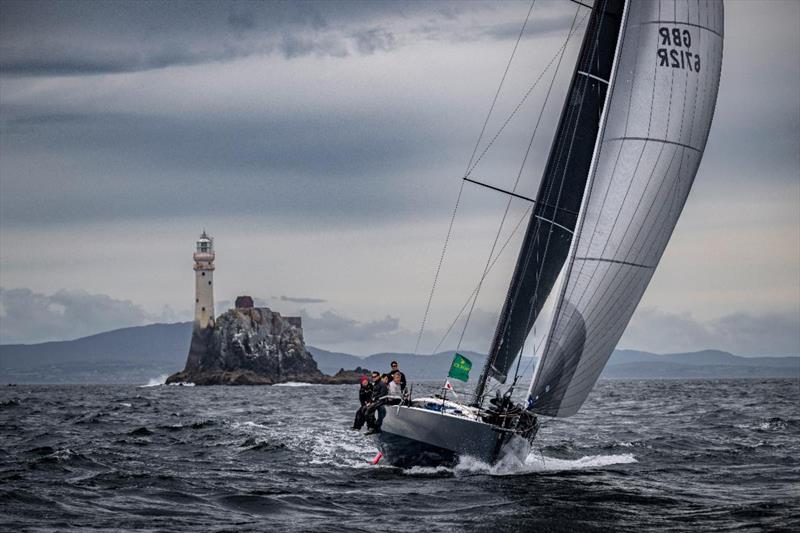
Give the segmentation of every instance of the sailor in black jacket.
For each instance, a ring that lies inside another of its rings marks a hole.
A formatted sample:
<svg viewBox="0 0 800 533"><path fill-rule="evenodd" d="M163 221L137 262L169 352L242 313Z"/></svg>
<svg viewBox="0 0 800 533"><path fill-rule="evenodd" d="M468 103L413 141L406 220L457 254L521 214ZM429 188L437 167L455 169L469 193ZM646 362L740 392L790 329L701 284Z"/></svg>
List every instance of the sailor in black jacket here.
<svg viewBox="0 0 800 533"><path fill-rule="evenodd" d="M363 426L365 422L366 412L368 405L372 401L373 385L365 374L361 379L359 390L359 396L360 406L356 413L352 429L356 430L360 430Z"/></svg>
<svg viewBox="0 0 800 533"><path fill-rule="evenodd" d="M387 384L389 376L385 374L381 375L377 372L373 372L373 389L372 400L369 405L366 412L366 423L370 430L366 434L380 433L382 423L386 413L384 405L384 399L388 394L388 389ZM377 420L374 419L374 415L377 411Z"/></svg>

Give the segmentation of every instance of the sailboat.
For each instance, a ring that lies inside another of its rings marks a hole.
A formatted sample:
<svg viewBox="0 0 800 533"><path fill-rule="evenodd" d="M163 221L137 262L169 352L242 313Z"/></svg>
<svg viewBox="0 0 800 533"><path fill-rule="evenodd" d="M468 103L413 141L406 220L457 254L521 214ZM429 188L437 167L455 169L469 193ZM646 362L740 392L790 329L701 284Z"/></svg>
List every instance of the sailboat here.
<svg viewBox="0 0 800 533"><path fill-rule="evenodd" d="M543 176L533 206L491 346L471 402L439 395L405 399L401 404L389 407L377 442L386 461L397 466L451 464L466 455L491 464L509 457L524 460L539 429L539 417L567 417L577 413L592 389L642 297L669 240L690 191L705 148L715 108L722 61L724 14L721 0L598 0L592 5L576 1L580 9L591 9ZM547 302L551 307L538 361L527 393L520 402L512 398L518 375L507 385L513 365Z"/></svg>

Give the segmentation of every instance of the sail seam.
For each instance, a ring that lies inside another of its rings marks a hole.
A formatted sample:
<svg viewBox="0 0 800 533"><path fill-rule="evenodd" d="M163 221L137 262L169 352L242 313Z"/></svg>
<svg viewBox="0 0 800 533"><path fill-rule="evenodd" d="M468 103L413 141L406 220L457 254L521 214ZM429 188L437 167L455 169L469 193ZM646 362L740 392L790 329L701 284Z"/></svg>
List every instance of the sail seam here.
<svg viewBox="0 0 800 533"><path fill-rule="evenodd" d="M641 22L640 25L651 24L662 24L679 25L693 27L706 30L715 35L723 39L723 35L719 32L715 30L705 26L699 24L695 24L687 22L681 22L670 20L664 21L658 20L653 21L649 21Z"/></svg>
<svg viewBox="0 0 800 533"><path fill-rule="evenodd" d="M630 284L635 280L631 279L627 284L624 279L617 283L618 273L617 273L599 296L604 299L609 292L613 284L617 284L617 290L611 292L613 296L605 305L600 308L602 311L611 307L616 306L618 301L624 301L623 295L627 296L636 288ZM674 144L669 142L662 142L657 160L649 177L647 183L646 188L648 187L653 177L664 149L667 144ZM656 200L660 197L660 192L665 183L663 180L658 187L658 192L653 199L644 217L649 217L656 204ZM673 91L671 89L670 93L667 123L672 111L672 103ZM678 150L673 151L667 170L671 169ZM667 202L662 202L658 208L660 214L667 205ZM597 287L591 294L590 301L597 297ZM622 236L627 235L632 222L629 222ZM578 384L583 382L585 378L581 377L572 382ZM584 299L585 291L577 298L581 301ZM641 154L635 170L634 173L638 170L638 167L641 160ZM674 73L672 73L671 85L674 85ZM641 204L641 199L635 210L637 213ZM637 230L637 237L641 233L642 227ZM652 119L653 104L651 101L651 117ZM632 253L633 249L629 249L628 253L626 257ZM648 238L647 241L655 242L655 239ZM599 323L595 329L602 329ZM652 254L648 251L645 255L646 257ZM651 228L648 233L649 234L656 228ZM607 331L612 331L612 328L606 328ZM582 376L586 376L585 369ZM568 335L572 333L569 329ZM595 367L598 363L591 365ZM587 331L587 335L591 332ZM627 136L623 136L625 139Z"/></svg>
<svg viewBox="0 0 800 533"><path fill-rule="evenodd" d="M486 382L490 374L493 373L495 378L504 382L507 371L502 373L498 372L497 366L495 365L499 352L502 339L505 334L508 325L507 322L513 302L516 297L516 292L513 296L509 287L509 292L506 296L506 301L498 321L490 350L476 390L476 397L480 399L485 390ZM593 11L583 17L576 28L575 24L580 10L576 9L571 28L566 39L570 39L573 34L583 23L583 22ZM562 47L557 66L546 96L544 100L547 100L552 89L558 71L564 56L565 47ZM547 193L544 197L545 200L544 205L550 205L550 197L553 189L548 188ZM514 272L511 284L512 288L518 282L517 271ZM530 259L531 250L526 254L525 267L527 270L527 265ZM592 18L587 24L587 32L591 31ZM570 118L575 111L573 108L568 111ZM571 84L575 84L575 76L573 73L573 78ZM526 238L531 227L529 224L528 231L526 231ZM558 205L559 201L557 197L555 204ZM540 223L538 221L535 226L538 228ZM502 380L499 379L501 374L504 376ZM559 150L559 153L564 149L563 146ZM531 221L536 220L532 215ZM535 237L538 241L538 232ZM543 205L538 203L537 206ZM562 121L564 117L562 114ZM539 194L541 197L541 190Z"/></svg>
<svg viewBox="0 0 800 533"><path fill-rule="evenodd" d="M528 391L529 399L533 394L533 392L539 388L542 370L553 343L553 338L564 301L569 278L569 274L573 267L577 242L573 238L567 258L564 285L560 289L560 296L557 301L543 354L537 365L531 385ZM575 227L576 232L584 225L586 214L584 208L591 191L599 153L602 149L602 142L597 142L595 147L581 204L580 215ZM619 66L619 58L629 10L630 2L625 0L619 27L612 66L610 80L615 80ZM598 141L603 138L607 120L608 108L610 104L614 88L610 82L605 99L599 129L597 135ZM537 400L540 394L536 394ZM539 410L535 406L533 410Z"/></svg>
<svg viewBox="0 0 800 533"><path fill-rule="evenodd" d="M653 266L642 264L619 260L602 258L592 257L575 257L575 260L587 261L604 262L619 264L647 269L655 269L655 266Z"/></svg>
<svg viewBox="0 0 800 533"><path fill-rule="evenodd" d="M595 6L602 14L598 17L596 33L589 61L585 64L591 67L595 60L599 43L600 32L602 31L604 17L608 12L606 3L604 3L602 8ZM566 156L566 160L558 191L558 197L557 202L561 201L560 200L569 163L572 153L573 144L577 130L572 132L572 136ZM536 380L547 353L547 348L551 342L552 330L551 326L550 332L546 338L544 352L534 371L534 376L531 387ZM544 261L547 255L552 233L548 233L546 242L544 248L544 252L542 262L537 271L537 283L534 294L535 299L538 294L539 277L544 267ZM579 122L586 98L582 98L578 107L576 120ZM559 155L556 165L558 165L564 156L563 151L565 147L563 145L559 150ZM529 325L534 316L532 314L535 307L531 309L531 314L529 314L528 323ZM603 108L607 101L608 95L603 96ZM550 187L547 193L548 197L553 191ZM619 36L617 36L617 48L619 44ZM538 248L536 247L537 259L538 262ZM618 30L620 32L622 28L622 22ZM538 230L536 237L538 242L539 235ZM576 77L579 70L576 68ZM624 7L623 9L623 19L624 17ZM526 269L527 267L527 259L526 261ZM575 127L578 127L577 122ZM529 388L529 395L531 388ZM600 130L598 129L597 135ZM580 61L579 64L584 61Z"/></svg>
<svg viewBox="0 0 800 533"><path fill-rule="evenodd" d="M605 142L630 140L635 141L649 141L663 143L678 146L692 150L699 153L702 150L686 144L668 140L664 139L653 138L647 137L634 137L625 136L621 137L606 139L605 138Z"/></svg>
<svg viewBox="0 0 800 533"><path fill-rule="evenodd" d="M585 93L581 91L582 96L576 111L573 107L569 112L567 125L572 123L572 117L575 117L575 121L569 142L564 142L558 149L559 154L556 162L556 166L554 172L558 173L558 166L561 161L565 161L563 171L558 186L558 190L556 194L556 204L560 204L566 177L572 155L579 124L586 100ZM585 64L591 69L596 57L597 51L600 45L600 38L604 16L608 13L605 8L597 10L601 13L597 19L597 25L591 46L591 52ZM548 232L544 247L542 263L538 265L537 274L537 279L533 297L535 302L538 296L539 282L544 266L544 259L547 255L551 240L552 232ZM525 261L524 268L526 271L531 257L531 253L535 250L538 258L539 250L537 245L528 250ZM535 303L529 312L525 330L530 331L529 327L535 319L533 315L536 305ZM576 68L573 78L574 87L578 87L581 85L577 81L578 66L586 60L580 57L579 62ZM548 187L546 197L549 199L554 192L555 180ZM517 296L521 286L517 286L517 292L512 299L512 303ZM538 227L535 238L538 243L539 238ZM525 342L523 339L523 344L520 350L520 354L524 347ZM591 28L591 20L587 29ZM574 231L570 230L570 233L574 235ZM563 153L566 148L566 154ZM566 160L562 159L566 156ZM490 351L493 353L494 349Z"/></svg>

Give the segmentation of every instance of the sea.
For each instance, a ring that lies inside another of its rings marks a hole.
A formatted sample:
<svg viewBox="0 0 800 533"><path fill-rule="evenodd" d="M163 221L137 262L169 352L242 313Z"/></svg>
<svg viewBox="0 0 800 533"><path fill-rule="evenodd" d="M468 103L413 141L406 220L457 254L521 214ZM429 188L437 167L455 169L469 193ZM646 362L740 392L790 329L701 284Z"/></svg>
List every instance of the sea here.
<svg viewBox="0 0 800 533"><path fill-rule="evenodd" d="M285 532L622 531L800 531L800 382L796 378L755 380L600 380L579 414L568 419L543 419L536 447L525 461L491 466L465 457L454 467L398 469L381 463L369 464L378 452L373 438L350 429L357 404L356 386L290 384L286 386L222 387L80 385L24 385L0 387L0 531L274 531ZM414 391L434 390L439 384L417 384Z"/></svg>

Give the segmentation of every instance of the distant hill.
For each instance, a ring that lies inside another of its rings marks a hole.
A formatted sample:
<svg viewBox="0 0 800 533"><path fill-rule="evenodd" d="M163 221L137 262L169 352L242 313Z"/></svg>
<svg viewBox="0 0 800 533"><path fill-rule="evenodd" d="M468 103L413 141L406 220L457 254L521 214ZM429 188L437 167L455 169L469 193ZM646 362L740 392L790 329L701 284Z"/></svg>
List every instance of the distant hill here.
<svg viewBox="0 0 800 533"><path fill-rule="evenodd" d="M413 376L416 379L437 379L445 376L449 370L453 357L453 351L441 352L434 355L416 355L408 353L395 352L374 354L363 358L341 353L330 352L313 347L308 347L317 362L319 367L324 373L333 374L341 368L351 369L357 366L383 372L389 372L391 361L397 360L400 368L409 378ZM472 375L477 375L481 370L485 361L485 355L463 350L459 352L469 359L473 365Z"/></svg>
<svg viewBox="0 0 800 533"><path fill-rule="evenodd" d="M192 327L191 322L166 324L156 324L118 329L74 340L49 342L34 344L12 344L0 345L0 383L12 382L17 383L144 383L153 378L183 369L188 351Z"/></svg>
<svg viewBox="0 0 800 533"><path fill-rule="evenodd" d="M74 340L31 344L0 344L0 383L145 383L150 380L183 369L188 351L192 323L187 322L124 328ZM630 350L616 350L601 377L615 379L765 378L772 377L794 377L800 379L800 357L742 357L718 350L707 350L689 353L661 354ZM452 350L430 356L391 352L375 354L362 358L347 353L333 352L308 346L323 373L333 374L341 368L352 369L357 366L388 372L390 361L396 359L405 373L413 380L438 379L445 376L452 360ZM484 365L485 355L462 351L473 363L472 375L476 377ZM520 366L524 376L532 373L533 361L525 357Z"/></svg>
<svg viewBox="0 0 800 533"><path fill-rule="evenodd" d="M603 377L623 379L633 378L670 379L712 378L716 377L735 378L800 377L800 357L743 357L717 350L706 350L695 352L671 354L658 354L629 350L616 350L610 359L603 373Z"/></svg>

